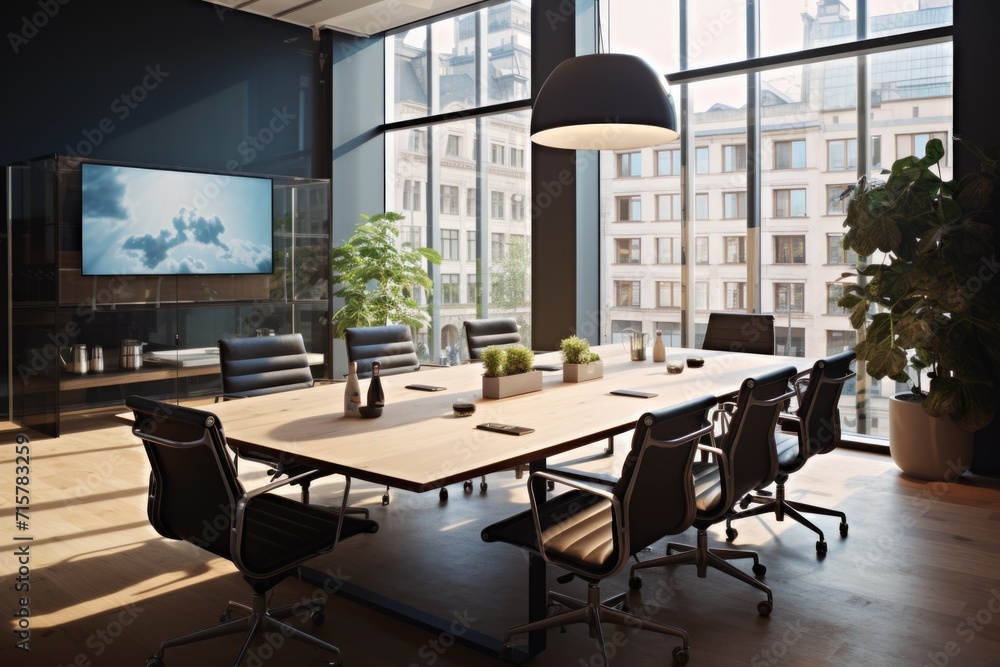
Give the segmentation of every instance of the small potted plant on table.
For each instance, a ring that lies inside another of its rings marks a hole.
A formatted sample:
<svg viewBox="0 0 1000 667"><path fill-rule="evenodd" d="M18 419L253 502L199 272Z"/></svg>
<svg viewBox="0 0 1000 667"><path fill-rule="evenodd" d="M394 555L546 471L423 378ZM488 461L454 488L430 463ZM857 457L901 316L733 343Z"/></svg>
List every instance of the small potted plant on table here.
<svg viewBox="0 0 1000 667"><path fill-rule="evenodd" d="M481 357L484 365L483 390L483 398L504 398L515 395L542 390L542 371L533 370L534 357L533 352L523 345L516 344L506 348L490 346L483 350Z"/></svg>
<svg viewBox="0 0 1000 667"><path fill-rule="evenodd" d="M598 354L590 349L589 341L574 335L562 340L559 345L563 363L563 382L582 382L603 377L603 363Z"/></svg>

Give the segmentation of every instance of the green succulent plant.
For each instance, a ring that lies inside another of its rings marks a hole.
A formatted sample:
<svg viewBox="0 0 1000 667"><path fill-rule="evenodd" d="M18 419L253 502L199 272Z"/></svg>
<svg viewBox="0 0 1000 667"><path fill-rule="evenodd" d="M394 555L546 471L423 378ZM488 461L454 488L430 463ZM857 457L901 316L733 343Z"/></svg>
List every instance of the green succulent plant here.
<svg viewBox="0 0 1000 667"><path fill-rule="evenodd" d="M484 367L484 376L489 377L501 377L529 372L533 370L534 362L534 353L528 348L518 343L505 348L494 346L489 346L482 351L481 357Z"/></svg>
<svg viewBox="0 0 1000 667"><path fill-rule="evenodd" d="M563 363L570 364L588 364L600 360L600 356L591 350L589 341L574 335L560 341L560 350Z"/></svg>

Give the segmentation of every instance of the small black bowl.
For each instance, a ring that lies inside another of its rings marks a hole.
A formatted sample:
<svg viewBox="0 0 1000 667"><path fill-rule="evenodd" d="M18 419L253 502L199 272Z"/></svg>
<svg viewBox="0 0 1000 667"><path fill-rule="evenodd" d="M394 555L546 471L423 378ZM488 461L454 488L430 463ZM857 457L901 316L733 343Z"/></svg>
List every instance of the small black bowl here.
<svg viewBox="0 0 1000 667"><path fill-rule="evenodd" d="M475 404L464 401L456 401L453 405L453 413L455 417L465 417L474 414L476 410Z"/></svg>
<svg viewBox="0 0 1000 667"><path fill-rule="evenodd" d="M689 368L701 368L704 364L704 359L700 357L687 358L686 363Z"/></svg>
<svg viewBox="0 0 1000 667"><path fill-rule="evenodd" d="M363 406L359 408L360 415L364 418L376 418L382 416L382 407L367 406Z"/></svg>

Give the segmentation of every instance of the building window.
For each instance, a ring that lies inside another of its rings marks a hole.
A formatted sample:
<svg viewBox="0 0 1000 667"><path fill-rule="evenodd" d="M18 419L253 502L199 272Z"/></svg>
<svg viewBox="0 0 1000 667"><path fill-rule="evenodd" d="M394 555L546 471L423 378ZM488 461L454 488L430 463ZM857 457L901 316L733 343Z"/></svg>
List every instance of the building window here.
<svg viewBox="0 0 1000 667"><path fill-rule="evenodd" d="M656 158L656 175L661 176L674 176L680 174L681 160L681 153L679 149L670 149L668 150L659 150L655 152Z"/></svg>
<svg viewBox="0 0 1000 667"><path fill-rule="evenodd" d="M784 356L805 357L805 329L800 327L791 327L790 336L788 327L775 326L775 354Z"/></svg>
<svg viewBox="0 0 1000 667"><path fill-rule="evenodd" d="M471 261L477 259L478 251L477 232L473 230L469 231L466 231L467 249L467 259Z"/></svg>
<svg viewBox="0 0 1000 667"><path fill-rule="evenodd" d="M828 330L826 333L826 355L829 356L852 350L856 347L856 330ZM880 383L872 383L877 385Z"/></svg>
<svg viewBox="0 0 1000 667"><path fill-rule="evenodd" d="M774 263L779 264L805 264L805 235L781 236L774 236Z"/></svg>
<svg viewBox="0 0 1000 667"><path fill-rule="evenodd" d="M706 193L695 193L695 216L697 220L705 220L709 219L709 195Z"/></svg>
<svg viewBox="0 0 1000 667"><path fill-rule="evenodd" d="M725 282L724 286L725 292L725 308L728 310L745 310L746 307L745 302L746 282Z"/></svg>
<svg viewBox="0 0 1000 667"><path fill-rule="evenodd" d="M524 196L520 194L513 194L511 197L511 220L516 221L524 221L525 217L525 211Z"/></svg>
<svg viewBox="0 0 1000 667"><path fill-rule="evenodd" d="M807 215L806 210L806 189L782 189L780 190L774 190L774 218L804 217Z"/></svg>
<svg viewBox="0 0 1000 667"><path fill-rule="evenodd" d="M804 296L805 294L804 283L784 283L776 282L773 287L774 291L775 313L782 313L791 312L798 313L805 312L804 305Z"/></svg>
<svg viewBox="0 0 1000 667"><path fill-rule="evenodd" d="M907 134L896 135L896 153L897 159L912 155L922 159L926 153L926 144L933 139L937 139L941 141L945 149L945 155L940 164L944 165L948 163L947 136L947 132L934 132L930 133Z"/></svg>
<svg viewBox="0 0 1000 667"><path fill-rule="evenodd" d="M622 342L625 334L624 333L627 329L636 330L641 330L642 326L642 321L611 320L612 343L618 344Z"/></svg>
<svg viewBox="0 0 1000 667"><path fill-rule="evenodd" d="M441 232L441 254L443 259L457 260L460 259L459 252L459 230L443 229Z"/></svg>
<svg viewBox="0 0 1000 667"><path fill-rule="evenodd" d="M708 289L708 281L697 281L695 284L695 306L697 310L706 310L709 308Z"/></svg>
<svg viewBox="0 0 1000 667"><path fill-rule="evenodd" d="M681 286L679 282L675 281L656 281L657 297L657 308L681 307Z"/></svg>
<svg viewBox="0 0 1000 667"><path fill-rule="evenodd" d="M616 264L640 264L640 238L615 239L616 249Z"/></svg>
<svg viewBox="0 0 1000 667"><path fill-rule="evenodd" d="M459 274L441 274L441 296L443 304L460 304L460 278Z"/></svg>
<svg viewBox="0 0 1000 667"><path fill-rule="evenodd" d="M510 166L514 168L524 168L524 158L525 152L523 148L510 147Z"/></svg>
<svg viewBox="0 0 1000 667"><path fill-rule="evenodd" d="M843 234L829 234L827 237L827 244L828 252L827 263L833 265L857 265L857 254L852 250L845 250L843 246Z"/></svg>
<svg viewBox="0 0 1000 667"><path fill-rule="evenodd" d="M405 180L403 194L403 209L410 211L420 211L422 202L421 191L422 182L418 181Z"/></svg>
<svg viewBox="0 0 1000 667"><path fill-rule="evenodd" d="M477 215L477 188L468 188L466 191L467 194L466 199L466 208L467 210L466 215L471 218L475 218Z"/></svg>
<svg viewBox="0 0 1000 667"><path fill-rule="evenodd" d="M491 233L491 261L494 263L505 260L506 241L504 233Z"/></svg>
<svg viewBox="0 0 1000 667"><path fill-rule="evenodd" d="M785 169L800 169L806 167L806 145L805 140L794 140L790 141L774 141L774 169L778 170Z"/></svg>
<svg viewBox="0 0 1000 667"><path fill-rule="evenodd" d="M725 256L725 262L731 264L746 264L746 236L724 236Z"/></svg>
<svg viewBox="0 0 1000 667"><path fill-rule="evenodd" d="M731 172L746 171L747 165L747 153L745 145L727 145L723 147L723 172Z"/></svg>
<svg viewBox="0 0 1000 667"><path fill-rule="evenodd" d="M881 136L871 136L871 162L873 170L880 170L882 165L881 148Z"/></svg>
<svg viewBox="0 0 1000 667"><path fill-rule="evenodd" d="M709 155L709 150L707 146L703 147L696 147L695 153L696 174L706 174L710 172Z"/></svg>
<svg viewBox="0 0 1000 667"><path fill-rule="evenodd" d="M641 159L641 152L630 152L628 153L621 153L617 154L618 168L618 177L638 177L642 176Z"/></svg>
<svg viewBox="0 0 1000 667"><path fill-rule="evenodd" d="M451 156L461 156L461 138L459 135L449 134L446 143L446 155Z"/></svg>
<svg viewBox="0 0 1000 667"><path fill-rule="evenodd" d="M640 281L623 281L615 280L616 305L620 307L631 307L636 308L640 307Z"/></svg>
<svg viewBox="0 0 1000 667"><path fill-rule="evenodd" d="M850 196L845 194L847 190L850 186L845 184L843 185L830 185L826 186L827 200L827 208L826 213L829 215L846 215L848 205L850 200Z"/></svg>
<svg viewBox="0 0 1000 667"><path fill-rule="evenodd" d="M681 347L681 331L679 322L655 322L656 329L661 330L663 344L667 347Z"/></svg>
<svg viewBox="0 0 1000 667"><path fill-rule="evenodd" d="M828 156L827 171L833 171L856 170L857 166L857 140L853 138L847 139L827 140L827 147Z"/></svg>
<svg viewBox="0 0 1000 667"><path fill-rule="evenodd" d="M846 310L836 304L843 295L843 285L840 283L827 283L827 314L834 315L843 315L848 314Z"/></svg>
<svg viewBox="0 0 1000 667"><path fill-rule="evenodd" d="M662 221L677 221L681 220L681 195L677 194L656 195L657 216L657 220Z"/></svg>
<svg viewBox="0 0 1000 667"><path fill-rule="evenodd" d="M657 247L657 264L679 264L681 259L681 243L679 237L661 237L656 239Z"/></svg>
<svg viewBox="0 0 1000 667"><path fill-rule="evenodd" d="M695 250L696 264L709 264L709 238L706 236L698 236L695 240Z"/></svg>
<svg viewBox="0 0 1000 667"><path fill-rule="evenodd" d="M419 130L415 129L409 131L407 139L407 149L411 152L423 154L426 153L427 141L427 131L422 129Z"/></svg>
<svg viewBox="0 0 1000 667"><path fill-rule="evenodd" d="M624 222L631 221L636 222L642 220L641 209L641 199L639 195L633 196L616 197L617 210L618 214L618 221Z"/></svg>
<svg viewBox="0 0 1000 667"><path fill-rule="evenodd" d="M422 241L422 235L424 228L417 226L401 226L400 231L400 240L403 245L407 244L412 247L419 247L425 245Z"/></svg>
<svg viewBox="0 0 1000 667"><path fill-rule="evenodd" d="M504 144L491 143L490 148L490 160L491 164L501 166L505 164L505 158L506 152Z"/></svg>
<svg viewBox="0 0 1000 667"><path fill-rule="evenodd" d="M496 219L504 219L505 215L505 193L497 191L491 191L491 218Z"/></svg>
<svg viewBox="0 0 1000 667"><path fill-rule="evenodd" d="M472 304L478 303L479 295L479 284L478 277L474 274L469 274L467 277L467 303Z"/></svg>
<svg viewBox="0 0 1000 667"><path fill-rule="evenodd" d="M745 219L747 215L747 195L745 191L743 192L731 192L723 193L724 215L724 219Z"/></svg>
<svg viewBox="0 0 1000 667"><path fill-rule="evenodd" d="M445 214L458 215L459 211L459 190L458 186L442 185L440 189L441 196L440 207L440 213Z"/></svg>

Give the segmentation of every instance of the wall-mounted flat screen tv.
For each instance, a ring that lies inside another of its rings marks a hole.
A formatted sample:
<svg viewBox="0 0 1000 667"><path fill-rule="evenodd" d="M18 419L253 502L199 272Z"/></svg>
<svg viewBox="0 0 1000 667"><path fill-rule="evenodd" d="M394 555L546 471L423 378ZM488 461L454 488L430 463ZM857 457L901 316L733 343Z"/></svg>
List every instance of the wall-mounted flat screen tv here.
<svg viewBox="0 0 1000 667"><path fill-rule="evenodd" d="M90 163L83 163L82 168L82 225L81 262L83 275L271 274L273 269L272 181L267 178L191 172Z"/></svg>

